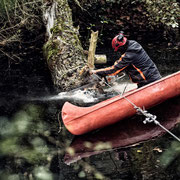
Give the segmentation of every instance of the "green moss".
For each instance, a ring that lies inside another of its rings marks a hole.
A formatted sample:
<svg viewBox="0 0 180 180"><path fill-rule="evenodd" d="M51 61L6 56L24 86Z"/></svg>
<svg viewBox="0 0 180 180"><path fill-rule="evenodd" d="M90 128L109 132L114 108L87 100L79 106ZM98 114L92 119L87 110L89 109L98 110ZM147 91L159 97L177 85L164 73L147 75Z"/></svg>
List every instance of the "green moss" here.
<svg viewBox="0 0 180 180"><path fill-rule="evenodd" d="M61 34L62 30L62 26L58 24L56 25L52 28L50 30L51 33L54 34Z"/></svg>
<svg viewBox="0 0 180 180"><path fill-rule="evenodd" d="M50 58L58 54L59 50L59 41L57 40L52 40L54 41L49 41L44 45L43 50L44 54L47 59L48 63L50 59Z"/></svg>

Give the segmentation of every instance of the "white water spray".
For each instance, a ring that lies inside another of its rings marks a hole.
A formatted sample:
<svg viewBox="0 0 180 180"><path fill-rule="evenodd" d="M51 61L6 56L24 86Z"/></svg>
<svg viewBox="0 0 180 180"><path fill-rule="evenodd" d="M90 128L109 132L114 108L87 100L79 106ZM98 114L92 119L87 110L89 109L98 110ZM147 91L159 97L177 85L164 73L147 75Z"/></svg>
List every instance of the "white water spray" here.
<svg viewBox="0 0 180 180"><path fill-rule="evenodd" d="M105 95L107 99L113 96L117 95L116 92L120 93L124 93L126 92L137 88L137 85L133 83L125 83L117 84L119 83L114 83L111 88L107 87L109 88L104 89L105 94L98 94L94 92L96 91L79 90L66 92L62 92L56 95L44 97L42 98L34 98L30 100L34 101L38 100L43 101L56 101L60 100L67 101L71 101L81 103L95 103L100 101L100 99L105 99Z"/></svg>
<svg viewBox="0 0 180 180"><path fill-rule="evenodd" d="M72 100L77 102L90 103L97 102L98 98L94 97L94 93L92 92L91 92L84 90L76 90L78 91L70 92L62 92L60 93L55 97L50 98L49 100L55 99L57 100L61 99Z"/></svg>
<svg viewBox="0 0 180 180"><path fill-rule="evenodd" d="M82 90L75 90L77 91L63 92L62 92L56 95L41 97L31 98L27 100L36 101L57 101L61 100L66 101L70 101L82 103L94 103L98 101L99 97L94 95L96 94L95 93L90 91Z"/></svg>

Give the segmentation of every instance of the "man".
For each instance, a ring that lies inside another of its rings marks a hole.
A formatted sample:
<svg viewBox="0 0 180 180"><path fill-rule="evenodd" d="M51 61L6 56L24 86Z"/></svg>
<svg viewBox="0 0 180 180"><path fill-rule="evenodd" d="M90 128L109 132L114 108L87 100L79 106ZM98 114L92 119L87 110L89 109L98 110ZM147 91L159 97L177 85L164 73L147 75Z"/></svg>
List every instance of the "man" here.
<svg viewBox="0 0 180 180"><path fill-rule="evenodd" d="M120 34L114 37L112 41L112 48L113 48L115 52L119 52L122 54L119 60L116 61L113 66L96 70L92 70L91 72L92 74L96 74L100 76L107 76L111 75L111 76L115 75L124 70L129 76L131 80L135 83L137 83L138 88L139 88L145 85L160 79L162 77L161 76L156 66L145 51L140 44L133 40L129 40L122 34L124 33L120 33Z"/></svg>

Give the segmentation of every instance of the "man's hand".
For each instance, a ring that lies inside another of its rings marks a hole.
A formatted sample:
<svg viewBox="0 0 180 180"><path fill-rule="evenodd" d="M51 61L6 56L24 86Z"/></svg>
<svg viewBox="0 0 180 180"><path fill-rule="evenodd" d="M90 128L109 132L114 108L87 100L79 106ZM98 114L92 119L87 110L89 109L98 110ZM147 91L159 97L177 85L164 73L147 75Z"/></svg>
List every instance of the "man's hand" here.
<svg viewBox="0 0 180 180"><path fill-rule="evenodd" d="M96 70L91 70L89 71L90 75L97 73L96 72Z"/></svg>

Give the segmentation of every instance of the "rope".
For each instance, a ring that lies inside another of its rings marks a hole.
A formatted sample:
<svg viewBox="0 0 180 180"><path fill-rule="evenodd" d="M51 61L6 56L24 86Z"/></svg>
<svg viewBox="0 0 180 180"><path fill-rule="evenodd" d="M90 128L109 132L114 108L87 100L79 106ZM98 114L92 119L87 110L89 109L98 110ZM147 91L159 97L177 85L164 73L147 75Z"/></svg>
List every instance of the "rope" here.
<svg viewBox="0 0 180 180"><path fill-rule="evenodd" d="M164 126L160 124L160 122L156 120L156 116L154 117L150 119L151 118L147 118L142 122L145 124L148 122L149 123L153 122L157 125L159 126L171 135L178 141L180 142L180 138L179 138L170 131L164 127Z"/></svg>
<svg viewBox="0 0 180 180"><path fill-rule="evenodd" d="M148 113L148 111L144 110L141 108L137 106L127 98L124 95L123 97L123 93L120 93L117 91L110 85L104 80L103 80L106 85L113 89L116 92L123 98L129 102L134 108L135 110L136 108L137 113L144 115L146 117L144 121L143 122L144 124L153 122L157 125L161 127L163 129L168 133L173 136L176 140L180 142L180 138L179 138L167 129L162 125L161 125L159 121L158 121L156 116L151 114L152 113ZM102 80L97 74L92 74L94 75L100 80Z"/></svg>

